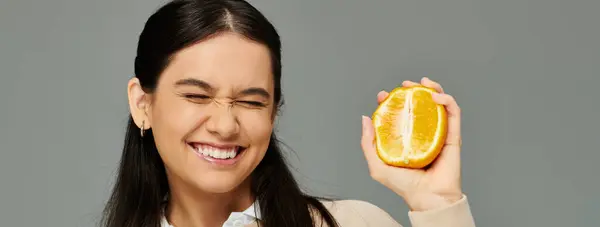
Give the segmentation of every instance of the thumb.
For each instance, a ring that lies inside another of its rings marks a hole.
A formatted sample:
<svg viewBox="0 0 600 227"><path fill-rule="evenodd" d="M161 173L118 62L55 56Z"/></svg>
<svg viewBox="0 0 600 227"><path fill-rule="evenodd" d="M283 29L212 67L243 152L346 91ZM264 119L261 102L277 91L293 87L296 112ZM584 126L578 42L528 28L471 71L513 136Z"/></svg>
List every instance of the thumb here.
<svg viewBox="0 0 600 227"><path fill-rule="evenodd" d="M372 122L370 118L366 116L362 116L362 131L361 146L368 163L373 165L375 161L376 162L378 158L376 152L374 141L374 135L375 137L374 128Z"/></svg>

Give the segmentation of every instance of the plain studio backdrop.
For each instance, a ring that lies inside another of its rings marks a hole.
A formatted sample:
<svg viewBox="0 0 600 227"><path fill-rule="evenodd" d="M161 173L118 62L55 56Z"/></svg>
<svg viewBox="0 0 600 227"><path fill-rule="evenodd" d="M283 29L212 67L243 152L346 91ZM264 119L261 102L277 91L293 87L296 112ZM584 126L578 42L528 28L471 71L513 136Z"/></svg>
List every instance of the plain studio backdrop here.
<svg viewBox="0 0 600 227"><path fill-rule="evenodd" d="M282 138L291 149L289 157L303 188L318 195L367 200L383 208L404 225L409 226L406 207L402 199L370 178L359 143L361 131L360 115L370 115L376 106L376 93L382 89L390 90L406 79L415 80L427 76L440 82L447 92L455 96L463 111L463 184L477 224L481 226L600 226L600 153L599 142L600 28L600 0L437 0L423 1L345 0L255 0L251 1L279 28L283 44L283 91L287 102L277 128ZM127 114L126 83L132 75L137 38L147 17L165 1L155 0L56 0L48 1L0 0L0 226L94 226L110 188L121 150Z"/></svg>

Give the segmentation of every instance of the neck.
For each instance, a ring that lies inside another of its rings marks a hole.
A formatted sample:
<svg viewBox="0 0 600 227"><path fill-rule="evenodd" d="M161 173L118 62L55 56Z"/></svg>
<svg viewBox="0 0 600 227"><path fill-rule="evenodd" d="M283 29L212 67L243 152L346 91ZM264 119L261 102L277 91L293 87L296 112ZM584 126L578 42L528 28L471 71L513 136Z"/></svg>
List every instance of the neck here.
<svg viewBox="0 0 600 227"><path fill-rule="evenodd" d="M166 213L167 219L171 225L179 227L192 226L202 227L205 226L222 226L232 212L241 212L251 206L254 201L254 197L250 191L250 178L233 190L225 193L211 193L203 192L181 182L175 182L170 179L170 191Z"/></svg>

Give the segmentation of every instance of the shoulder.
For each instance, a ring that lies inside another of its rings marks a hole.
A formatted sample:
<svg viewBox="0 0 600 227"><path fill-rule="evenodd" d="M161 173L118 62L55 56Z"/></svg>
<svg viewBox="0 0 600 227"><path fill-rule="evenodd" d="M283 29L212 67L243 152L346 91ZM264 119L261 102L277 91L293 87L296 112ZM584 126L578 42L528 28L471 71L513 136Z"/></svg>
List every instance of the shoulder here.
<svg viewBox="0 0 600 227"><path fill-rule="evenodd" d="M388 213L379 207L369 202L360 200L337 200L333 201L321 200L321 202L334 217L341 227L366 226L376 226L397 227L401 227Z"/></svg>

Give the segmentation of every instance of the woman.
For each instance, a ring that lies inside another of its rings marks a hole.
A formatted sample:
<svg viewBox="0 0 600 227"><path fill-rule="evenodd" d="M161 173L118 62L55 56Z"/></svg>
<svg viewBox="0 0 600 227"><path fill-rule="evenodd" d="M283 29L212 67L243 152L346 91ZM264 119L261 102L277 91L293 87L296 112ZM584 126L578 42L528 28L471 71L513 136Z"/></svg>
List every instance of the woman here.
<svg viewBox="0 0 600 227"><path fill-rule="evenodd" d="M180 0L167 3L149 18L140 36L135 63L135 77L128 82L128 93L131 115L129 121L117 180L105 210L103 225L109 227L150 226L154 227L227 226L305 227L310 226L400 226L386 212L367 202L348 200L330 201L303 194L285 163L273 129L275 117L282 102L280 37L270 22L254 7L242 0ZM459 141L459 118L457 105L449 95L441 94L435 100L448 107L451 127L449 141L439 159L427 170L410 170L385 166L376 156L373 145L373 129L369 119L363 116L363 147L372 177L403 197L411 209L411 223L416 227L451 226L474 226L468 204L460 186ZM432 87L443 93L439 85L425 78L421 84ZM380 101L388 94L381 92L377 97ZM403 86L411 86L416 83L406 81Z"/></svg>

